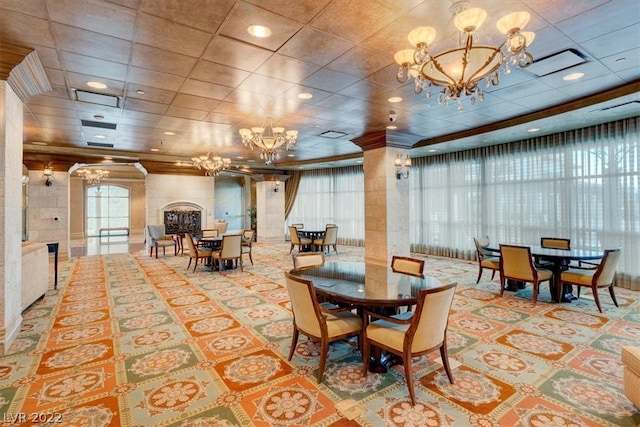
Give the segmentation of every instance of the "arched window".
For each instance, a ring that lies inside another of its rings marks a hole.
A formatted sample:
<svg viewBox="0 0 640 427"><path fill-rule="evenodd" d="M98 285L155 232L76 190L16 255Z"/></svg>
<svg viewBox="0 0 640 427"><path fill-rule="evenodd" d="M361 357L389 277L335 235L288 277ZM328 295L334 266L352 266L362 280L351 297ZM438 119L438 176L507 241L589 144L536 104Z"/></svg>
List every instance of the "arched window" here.
<svg viewBox="0 0 640 427"><path fill-rule="evenodd" d="M116 185L107 185L101 184L86 187L86 237L93 237L100 236L100 230L120 228L122 229L130 227L130 191L128 188ZM108 232L102 235L108 235Z"/></svg>

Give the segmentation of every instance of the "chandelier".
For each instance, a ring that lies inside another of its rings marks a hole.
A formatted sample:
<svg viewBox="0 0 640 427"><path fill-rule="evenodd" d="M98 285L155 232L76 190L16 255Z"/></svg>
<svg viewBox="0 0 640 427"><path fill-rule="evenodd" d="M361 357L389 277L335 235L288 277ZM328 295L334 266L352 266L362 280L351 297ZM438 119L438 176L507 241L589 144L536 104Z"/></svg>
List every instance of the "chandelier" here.
<svg viewBox="0 0 640 427"><path fill-rule="evenodd" d="M223 158L210 152L206 155L192 158L192 165L200 170L205 170L205 176L218 176L220 172L229 168L231 161L229 158Z"/></svg>
<svg viewBox="0 0 640 427"><path fill-rule="evenodd" d="M261 150L260 158L264 160L267 165L271 164L274 161L279 159L279 152L282 148L288 150L296 144L298 131L294 130L285 131L284 127L274 127L272 121L271 117L267 117L266 123L259 127L252 127L251 129L243 128L239 130L244 145L252 150L254 146Z"/></svg>
<svg viewBox="0 0 640 427"><path fill-rule="evenodd" d="M99 184L102 179L108 177L110 171L106 170L96 169L89 169L85 168L83 169L79 169L77 172L79 176L90 185L95 184Z"/></svg>
<svg viewBox="0 0 640 427"><path fill-rule="evenodd" d="M417 27L408 34L408 39L415 49L404 49L395 53L394 59L400 66L397 76L398 83L406 83L412 76L415 80L414 92L418 94L426 90L426 98L431 98L431 87L442 88L438 97L438 103L446 107L451 102L457 102L459 111L463 111L462 100L468 96L471 106L484 99L484 93L481 87L483 79L485 88L499 85L501 73L508 75L513 67L525 68L533 63L533 56L525 50L534 41L535 32L521 32L530 19L530 14L525 11L514 12L501 17L496 24L499 31L505 35L501 44L497 46L474 44L474 34L487 18L487 12L481 8L470 8L466 1L455 1L450 8L454 24L459 31L458 47L438 53L433 51L432 44L436 36L436 30L432 27Z"/></svg>

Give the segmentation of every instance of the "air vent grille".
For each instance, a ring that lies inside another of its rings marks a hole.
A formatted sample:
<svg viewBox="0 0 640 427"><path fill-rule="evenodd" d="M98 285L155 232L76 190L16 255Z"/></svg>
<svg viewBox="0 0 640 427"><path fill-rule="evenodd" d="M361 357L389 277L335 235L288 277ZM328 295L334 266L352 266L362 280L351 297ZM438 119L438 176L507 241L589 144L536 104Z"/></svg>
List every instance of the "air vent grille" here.
<svg viewBox="0 0 640 427"><path fill-rule="evenodd" d="M334 139L342 137L347 135L346 133L337 131L328 131L321 133L319 136L327 138L331 138Z"/></svg>
<svg viewBox="0 0 640 427"><path fill-rule="evenodd" d="M91 142L87 142L87 145L90 147L110 148L114 148L114 144L110 143L105 143Z"/></svg>
<svg viewBox="0 0 640 427"><path fill-rule="evenodd" d="M89 127L93 127L107 129L111 129L115 130L117 126L117 125L113 123L101 122L86 120L81 120L82 124L82 126Z"/></svg>
<svg viewBox="0 0 640 427"><path fill-rule="evenodd" d="M116 96L97 93L79 90L71 87L70 92L71 98L73 101L77 101L84 102L101 105L118 108L122 107L121 106L120 97Z"/></svg>
<svg viewBox="0 0 640 427"><path fill-rule="evenodd" d="M523 69L523 70L534 74L539 77L547 75L570 68L583 63L587 62L583 54L574 49L568 49L537 59L531 65Z"/></svg>

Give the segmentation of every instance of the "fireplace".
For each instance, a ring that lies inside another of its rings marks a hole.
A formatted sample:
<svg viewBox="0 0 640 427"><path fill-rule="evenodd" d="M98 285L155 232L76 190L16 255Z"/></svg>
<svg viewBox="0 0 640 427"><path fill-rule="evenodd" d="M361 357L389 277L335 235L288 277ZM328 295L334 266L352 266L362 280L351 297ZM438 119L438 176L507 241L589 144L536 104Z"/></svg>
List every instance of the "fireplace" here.
<svg viewBox="0 0 640 427"><path fill-rule="evenodd" d="M197 235L201 233L201 210L169 210L164 212L164 218L165 234L169 235L172 234L178 234L182 235L186 234Z"/></svg>

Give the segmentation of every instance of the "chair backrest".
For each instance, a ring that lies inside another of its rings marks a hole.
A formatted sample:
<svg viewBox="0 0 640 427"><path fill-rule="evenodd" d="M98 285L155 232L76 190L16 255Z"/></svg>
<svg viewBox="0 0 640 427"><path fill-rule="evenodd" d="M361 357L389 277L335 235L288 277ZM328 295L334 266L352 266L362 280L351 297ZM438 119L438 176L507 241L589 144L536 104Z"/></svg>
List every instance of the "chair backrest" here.
<svg viewBox="0 0 640 427"><path fill-rule="evenodd" d="M333 245L337 243L337 235L338 227L336 226L328 226L330 227L326 227L323 239L323 243L326 245Z"/></svg>
<svg viewBox="0 0 640 427"><path fill-rule="evenodd" d="M195 258L197 254L197 249L192 235L190 234L186 234L185 237L189 251L189 253L190 257Z"/></svg>
<svg viewBox="0 0 640 427"><path fill-rule="evenodd" d="M528 246L505 245L501 244L500 249L501 256L500 259L500 270L504 277L514 279L518 279L526 281L531 281L535 280L537 273L532 261L531 250Z"/></svg>
<svg viewBox="0 0 640 427"><path fill-rule="evenodd" d="M566 250L570 250L570 239L563 238L547 237L542 237L540 240L540 246L543 248L557 249Z"/></svg>
<svg viewBox="0 0 640 427"><path fill-rule="evenodd" d="M149 225L147 226L148 230L151 244L154 244L155 241L162 240L166 238L164 232L164 225Z"/></svg>
<svg viewBox="0 0 640 427"><path fill-rule="evenodd" d="M202 237L217 237L219 234L219 230L217 229L203 229L202 232Z"/></svg>
<svg viewBox="0 0 640 427"><path fill-rule="evenodd" d="M324 319L321 313L312 282L299 278L288 273L285 273L285 277L295 323L299 329L314 336L321 336L322 330L321 323Z"/></svg>
<svg viewBox="0 0 640 427"><path fill-rule="evenodd" d="M225 235L222 237L221 250L220 258L224 259L228 259L239 258L241 255L241 245L242 235L238 234L232 235Z"/></svg>
<svg viewBox="0 0 640 427"><path fill-rule="evenodd" d="M420 352L437 346L443 342L446 338L446 333L451 305L454 298L457 283L453 283L437 288L420 290L419 295L410 326L407 331L405 337L405 345L408 345L406 340L410 340L410 348L412 352Z"/></svg>
<svg viewBox="0 0 640 427"><path fill-rule="evenodd" d="M288 227L291 239L291 243L294 244L300 244L300 241L297 229L294 225L292 225Z"/></svg>
<svg viewBox="0 0 640 427"><path fill-rule="evenodd" d="M295 224L294 224L289 225L298 229L302 229L304 228L304 224L302 223L297 223Z"/></svg>
<svg viewBox="0 0 640 427"><path fill-rule="evenodd" d="M325 227L337 227L337 224L327 223Z"/></svg>
<svg viewBox="0 0 640 427"><path fill-rule="evenodd" d="M478 259L480 261L492 255L484 248L489 245L490 241L488 236L479 236L477 237L473 237L474 242Z"/></svg>
<svg viewBox="0 0 640 427"><path fill-rule="evenodd" d="M391 266L393 271L416 276L423 277L424 264L424 260L401 256L392 256Z"/></svg>
<svg viewBox="0 0 640 427"><path fill-rule="evenodd" d="M245 246L252 246L252 243L254 239L255 230L251 229L243 230L242 236L244 239L241 243Z"/></svg>
<svg viewBox="0 0 640 427"><path fill-rule="evenodd" d="M306 267L319 266L324 265L325 257L323 252L309 252L307 253L294 253L292 256L294 269Z"/></svg>
<svg viewBox="0 0 640 427"><path fill-rule="evenodd" d="M615 272L621 252L621 249L613 249L609 250L605 250L603 257L594 276L597 286L607 286L613 283Z"/></svg>

